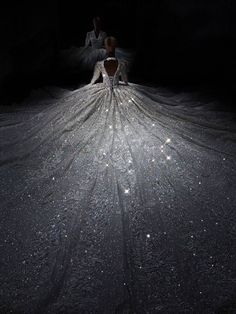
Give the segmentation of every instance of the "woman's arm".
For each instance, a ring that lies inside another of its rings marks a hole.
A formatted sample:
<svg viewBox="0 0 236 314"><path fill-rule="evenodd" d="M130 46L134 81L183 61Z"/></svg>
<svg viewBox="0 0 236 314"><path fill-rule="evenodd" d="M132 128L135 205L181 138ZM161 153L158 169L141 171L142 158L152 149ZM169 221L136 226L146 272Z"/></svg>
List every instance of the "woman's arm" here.
<svg viewBox="0 0 236 314"><path fill-rule="evenodd" d="M91 80L90 84L95 84L98 79L99 79L101 71L100 72L99 62L97 62L94 68L94 71L93 76Z"/></svg>
<svg viewBox="0 0 236 314"><path fill-rule="evenodd" d="M121 73L120 71L122 81L127 85L128 85L128 78L127 74L126 65L125 63L122 63L121 68Z"/></svg>
<svg viewBox="0 0 236 314"><path fill-rule="evenodd" d="M90 45L90 36L89 32L87 32L85 41L85 45L86 47Z"/></svg>

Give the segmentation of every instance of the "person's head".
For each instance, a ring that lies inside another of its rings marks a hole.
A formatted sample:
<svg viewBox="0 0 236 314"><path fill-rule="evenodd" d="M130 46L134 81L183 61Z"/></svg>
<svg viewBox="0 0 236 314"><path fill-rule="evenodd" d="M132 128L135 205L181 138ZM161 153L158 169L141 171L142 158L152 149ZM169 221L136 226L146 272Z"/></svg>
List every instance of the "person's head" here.
<svg viewBox="0 0 236 314"><path fill-rule="evenodd" d="M100 31L101 27L101 20L99 16L97 16L93 18L93 25L95 30L99 29Z"/></svg>
<svg viewBox="0 0 236 314"><path fill-rule="evenodd" d="M115 52L115 49L117 45L117 41L115 37L111 36L107 36L109 37L106 37L105 42L105 46L106 50L108 53Z"/></svg>

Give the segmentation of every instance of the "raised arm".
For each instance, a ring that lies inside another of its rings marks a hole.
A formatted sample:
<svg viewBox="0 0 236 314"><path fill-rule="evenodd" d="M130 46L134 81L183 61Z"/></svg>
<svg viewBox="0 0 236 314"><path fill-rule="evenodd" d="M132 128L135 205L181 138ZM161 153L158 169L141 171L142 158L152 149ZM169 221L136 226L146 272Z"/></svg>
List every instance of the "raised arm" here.
<svg viewBox="0 0 236 314"><path fill-rule="evenodd" d="M95 84L98 79L99 79L101 71L100 69L99 62L97 62L94 68L94 71L93 76L91 80L90 84Z"/></svg>

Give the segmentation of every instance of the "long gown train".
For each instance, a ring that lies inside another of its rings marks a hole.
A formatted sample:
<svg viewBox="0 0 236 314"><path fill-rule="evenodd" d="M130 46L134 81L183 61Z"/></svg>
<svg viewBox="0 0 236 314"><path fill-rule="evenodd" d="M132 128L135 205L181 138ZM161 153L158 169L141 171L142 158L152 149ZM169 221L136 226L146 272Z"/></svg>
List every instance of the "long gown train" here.
<svg viewBox="0 0 236 314"><path fill-rule="evenodd" d="M66 92L56 99L27 106L1 114L1 196L0 226L1 262L2 270L0 276L2 300L0 306L1 312L60 313L166 313L213 313L233 300L235 288L236 223L235 204L236 146L235 123L228 113L214 111L202 104L180 101L173 95L160 95L157 89L130 83L126 86L120 82L111 86L101 62L100 68L105 82L86 86L77 90Z"/></svg>

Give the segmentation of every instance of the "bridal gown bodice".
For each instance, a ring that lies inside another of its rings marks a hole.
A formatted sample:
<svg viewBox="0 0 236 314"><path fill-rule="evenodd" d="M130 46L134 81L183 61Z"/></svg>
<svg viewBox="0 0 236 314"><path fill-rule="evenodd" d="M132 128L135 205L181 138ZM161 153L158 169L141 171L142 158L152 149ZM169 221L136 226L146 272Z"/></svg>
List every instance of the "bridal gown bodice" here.
<svg viewBox="0 0 236 314"><path fill-rule="evenodd" d="M118 65L115 73L113 76L108 74L105 68L104 63L105 60L98 62L95 64L94 74L91 80L91 84L93 84L99 79L100 75L102 76L103 84L104 87L110 87L108 88L114 87L118 87L120 80L121 79L126 85L127 83L127 77L126 70L126 66L124 62L118 60Z"/></svg>
<svg viewBox="0 0 236 314"><path fill-rule="evenodd" d="M94 30L92 31L91 31L86 34L85 45L85 46L89 46L91 43L91 47L93 48L97 48L98 49L103 47L104 45L104 41L107 36L106 32L102 31L100 31L98 36L97 37Z"/></svg>
<svg viewBox="0 0 236 314"><path fill-rule="evenodd" d="M37 96L37 91L20 106L6 109L1 115L0 152L0 200L1 294L0 313L96 313L100 314L123 313L202 313L213 314L233 304L236 271L235 266L236 250L235 235L236 215L235 211L236 143L235 122L229 113L213 111L214 103L205 103L187 96L175 94L161 89L128 83L124 65L120 60L115 76L109 76L104 67L104 62L97 62L91 83L73 91L49 90L51 96L42 93ZM95 83L101 74L103 81Z"/></svg>

